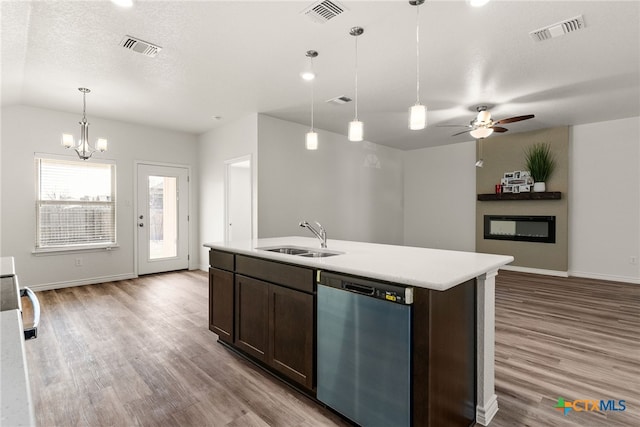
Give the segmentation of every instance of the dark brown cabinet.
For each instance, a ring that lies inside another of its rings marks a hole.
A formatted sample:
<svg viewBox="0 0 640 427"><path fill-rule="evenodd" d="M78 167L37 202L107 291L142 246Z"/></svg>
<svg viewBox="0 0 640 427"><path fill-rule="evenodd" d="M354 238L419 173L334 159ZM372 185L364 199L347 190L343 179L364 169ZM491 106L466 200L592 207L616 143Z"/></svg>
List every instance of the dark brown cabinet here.
<svg viewBox="0 0 640 427"><path fill-rule="evenodd" d="M218 335L220 339L231 344L234 338L234 273L215 268L209 268L209 329Z"/></svg>
<svg viewBox="0 0 640 427"><path fill-rule="evenodd" d="M281 373L310 389L313 387L314 328L314 299L312 295L279 286L271 285L269 295L269 333L270 345L268 357L270 365Z"/></svg>
<svg viewBox="0 0 640 427"><path fill-rule="evenodd" d="M269 323L268 322L269 284L261 281L239 275L236 275L236 294L235 319L236 323L235 346L261 361L266 362L267 360Z"/></svg>
<svg viewBox="0 0 640 427"><path fill-rule="evenodd" d="M314 386L315 326L315 294L314 273L312 269L220 251L212 250L210 254L210 330L216 333L222 341L263 363L270 369L312 391Z"/></svg>

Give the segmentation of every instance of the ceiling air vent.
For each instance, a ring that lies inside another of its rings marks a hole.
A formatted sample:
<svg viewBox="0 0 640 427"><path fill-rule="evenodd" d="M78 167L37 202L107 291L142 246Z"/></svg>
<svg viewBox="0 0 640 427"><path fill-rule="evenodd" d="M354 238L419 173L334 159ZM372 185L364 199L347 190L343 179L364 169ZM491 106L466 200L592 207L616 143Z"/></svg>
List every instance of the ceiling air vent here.
<svg viewBox="0 0 640 427"><path fill-rule="evenodd" d="M128 35L126 35L120 43L120 46L133 51L144 55L150 57L155 57L159 52L162 48L158 46L133 37Z"/></svg>
<svg viewBox="0 0 640 427"><path fill-rule="evenodd" d="M334 1L328 0L322 0L314 3L302 11L301 14L305 15L315 22L318 23L324 23L348 10L344 6Z"/></svg>
<svg viewBox="0 0 640 427"><path fill-rule="evenodd" d="M529 34L534 41L543 41L560 36L585 28L585 24L582 15L578 16L531 32Z"/></svg>
<svg viewBox="0 0 640 427"><path fill-rule="evenodd" d="M333 98L326 101L327 103L337 105L342 105L352 101L352 99L346 96L338 96L340 97Z"/></svg>

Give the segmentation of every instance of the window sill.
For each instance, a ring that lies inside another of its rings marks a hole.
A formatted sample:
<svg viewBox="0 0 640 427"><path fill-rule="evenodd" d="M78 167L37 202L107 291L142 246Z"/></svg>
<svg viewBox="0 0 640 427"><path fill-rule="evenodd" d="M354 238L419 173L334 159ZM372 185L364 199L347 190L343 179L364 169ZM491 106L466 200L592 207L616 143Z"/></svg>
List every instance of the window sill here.
<svg viewBox="0 0 640 427"><path fill-rule="evenodd" d="M32 251L32 255L37 256L59 255L64 254L70 253L89 252L96 252L109 251L120 248L120 246L116 244L109 245L98 245L76 246L65 247L55 248L36 248Z"/></svg>

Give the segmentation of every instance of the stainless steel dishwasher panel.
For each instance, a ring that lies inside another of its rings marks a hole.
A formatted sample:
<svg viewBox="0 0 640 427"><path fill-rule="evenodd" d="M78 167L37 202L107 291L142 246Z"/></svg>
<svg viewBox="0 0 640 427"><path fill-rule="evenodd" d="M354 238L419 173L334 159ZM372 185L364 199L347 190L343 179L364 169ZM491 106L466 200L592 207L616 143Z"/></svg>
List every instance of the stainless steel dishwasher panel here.
<svg viewBox="0 0 640 427"><path fill-rule="evenodd" d="M362 426L371 427L410 426L411 422L411 336L411 306L391 302L319 284L317 292L317 398L335 410Z"/></svg>

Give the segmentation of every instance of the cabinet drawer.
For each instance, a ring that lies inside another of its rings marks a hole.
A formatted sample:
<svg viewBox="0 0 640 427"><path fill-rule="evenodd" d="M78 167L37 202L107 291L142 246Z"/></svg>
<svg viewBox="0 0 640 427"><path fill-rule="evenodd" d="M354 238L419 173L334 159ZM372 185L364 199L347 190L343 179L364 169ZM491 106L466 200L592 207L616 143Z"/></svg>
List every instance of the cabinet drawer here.
<svg viewBox="0 0 640 427"><path fill-rule="evenodd" d="M234 254L215 250L210 250L210 266L221 269L229 271L234 271Z"/></svg>
<svg viewBox="0 0 640 427"><path fill-rule="evenodd" d="M313 293L313 270L306 268L241 255L236 255L236 269L237 273L257 278L288 287L310 293Z"/></svg>

